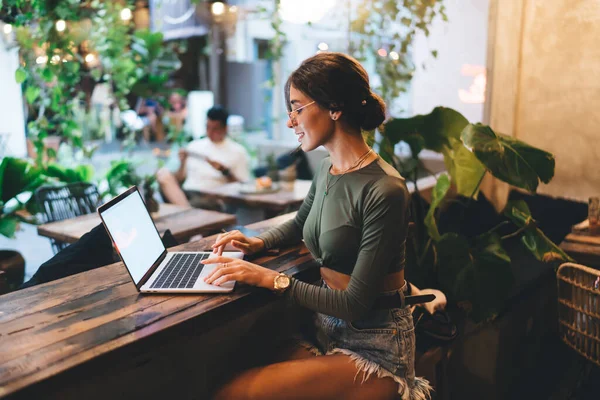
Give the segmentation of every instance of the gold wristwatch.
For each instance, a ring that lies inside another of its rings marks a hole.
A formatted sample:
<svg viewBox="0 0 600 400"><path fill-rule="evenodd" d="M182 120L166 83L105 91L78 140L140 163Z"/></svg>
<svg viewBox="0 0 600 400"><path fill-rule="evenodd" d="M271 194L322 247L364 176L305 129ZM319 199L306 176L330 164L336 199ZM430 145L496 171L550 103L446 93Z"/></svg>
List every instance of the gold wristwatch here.
<svg viewBox="0 0 600 400"><path fill-rule="evenodd" d="M275 293L280 294L281 294L290 287L291 283L291 280L289 276L283 273L279 273L274 279L274 289Z"/></svg>

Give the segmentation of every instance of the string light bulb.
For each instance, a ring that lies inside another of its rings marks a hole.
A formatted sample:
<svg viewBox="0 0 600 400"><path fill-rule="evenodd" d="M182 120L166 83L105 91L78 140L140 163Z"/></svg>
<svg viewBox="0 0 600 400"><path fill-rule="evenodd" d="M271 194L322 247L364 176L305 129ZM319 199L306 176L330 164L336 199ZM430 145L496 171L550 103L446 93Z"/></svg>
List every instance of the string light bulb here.
<svg viewBox="0 0 600 400"><path fill-rule="evenodd" d="M88 53L85 57L85 62L88 64L92 64L96 59L95 55L92 53Z"/></svg>
<svg viewBox="0 0 600 400"><path fill-rule="evenodd" d="M9 35L12 31L12 25L10 24L5 24L3 28L4 33L7 35Z"/></svg>
<svg viewBox="0 0 600 400"><path fill-rule="evenodd" d="M324 42L322 42L318 44L318 49L322 51L327 51L329 48L328 44Z"/></svg>
<svg viewBox="0 0 600 400"><path fill-rule="evenodd" d="M121 10L120 15L121 20L126 21L127 21L131 20L132 16L132 12L129 8L125 8Z"/></svg>
<svg viewBox="0 0 600 400"><path fill-rule="evenodd" d="M388 55L387 51L383 48L380 48L377 52L378 55L382 57L386 57Z"/></svg>
<svg viewBox="0 0 600 400"><path fill-rule="evenodd" d="M225 11L225 7L224 3L220 2L213 2L211 6L211 11L213 15L218 16L223 15Z"/></svg>
<svg viewBox="0 0 600 400"><path fill-rule="evenodd" d="M61 32L65 31L66 27L66 21L62 20L57 20L55 24L56 31Z"/></svg>
<svg viewBox="0 0 600 400"><path fill-rule="evenodd" d="M392 50L389 54L390 58L393 60L399 60L399 54L397 52L393 51Z"/></svg>

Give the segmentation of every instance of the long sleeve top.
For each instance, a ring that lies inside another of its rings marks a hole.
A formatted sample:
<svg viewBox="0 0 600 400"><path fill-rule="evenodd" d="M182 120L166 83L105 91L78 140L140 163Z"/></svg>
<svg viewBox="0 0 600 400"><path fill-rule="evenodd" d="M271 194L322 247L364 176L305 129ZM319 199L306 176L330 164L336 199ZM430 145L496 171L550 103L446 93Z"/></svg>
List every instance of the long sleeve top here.
<svg viewBox="0 0 600 400"><path fill-rule="evenodd" d="M295 302L315 311L350 321L358 320L368 313L381 290L386 274L403 270L405 262L405 244L408 228L408 212L409 194L404 180L394 168L379 158L361 169L342 175L330 174L331 160L325 157L316 172L309 192L295 218L258 236L263 240L267 249L299 243L303 239L307 247L320 265L351 276L346 290L334 290L317 286L292 278L291 286L286 292L286 296Z"/></svg>

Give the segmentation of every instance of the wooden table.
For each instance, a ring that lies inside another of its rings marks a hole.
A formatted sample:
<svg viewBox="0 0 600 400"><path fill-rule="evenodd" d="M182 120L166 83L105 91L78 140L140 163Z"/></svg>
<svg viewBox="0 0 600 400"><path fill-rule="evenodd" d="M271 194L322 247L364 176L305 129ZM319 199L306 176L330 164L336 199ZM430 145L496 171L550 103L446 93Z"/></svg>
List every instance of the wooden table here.
<svg viewBox="0 0 600 400"><path fill-rule="evenodd" d="M253 208L262 208L265 212L267 218L274 216L282 212L296 210L302 203L309 191L312 181L308 180L296 180L294 186L294 190L288 191L281 189L275 193L255 194L246 194L240 193L243 184L238 182L231 183L208 189L203 189L200 193L223 201L230 204L240 205Z"/></svg>
<svg viewBox="0 0 600 400"><path fill-rule="evenodd" d="M212 211L169 204L161 204L157 216L154 221L161 236L168 228L179 242L187 242L192 236L200 234L205 235L214 233L227 226L235 224L236 220L235 215ZM62 242L73 243L101 222L97 213L90 214L66 220L39 225L37 229L39 235L51 238Z"/></svg>
<svg viewBox="0 0 600 400"><path fill-rule="evenodd" d="M574 227L574 231L568 234L560 245L560 248L573 258L579 263L586 265L593 268L600 269L600 234L593 234L595 235L589 234L587 220Z"/></svg>
<svg viewBox="0 0 600 400"><path fill-rule="evenodd" d="M242 348L250 350L262 339L266 340L279 333L281 325L264 332L271 334L248 334L258 324L256 314L280 324L281 320L273 315L286 301L266 290L239 285L230 295L141 295L137 291L121 262L45 284L0 296L0 396L23 399L46 398L74 399L157 398L161 397L192 398L205 398L205 391L225 369L238 364L241 359L238 342L245 339L250 342ZM298 276L317 269L318 265L303 245L286 249L274 257L264 257L253 261L266 267ZM293 218L293 213L253 225L248 228L260 231ZM206 250L214 238L207 238L200 241L181 245L172 250Z"/></svg>

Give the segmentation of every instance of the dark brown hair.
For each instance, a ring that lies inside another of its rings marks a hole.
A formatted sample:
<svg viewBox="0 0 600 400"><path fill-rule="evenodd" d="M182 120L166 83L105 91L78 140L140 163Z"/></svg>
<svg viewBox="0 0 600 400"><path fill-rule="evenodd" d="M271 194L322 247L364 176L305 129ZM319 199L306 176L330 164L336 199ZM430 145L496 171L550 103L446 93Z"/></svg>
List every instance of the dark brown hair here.
<svg viewBox="0 0 600 400"><path fill-rule="evenodd" d="M323 108L334 111L342 111L342 119L355 129L370 130L377 128L385 120L385 104L380 96L372 92L370 88L368 75L358 61L351 57L341 53L328 52L318 54L305 60L289 77L285 86L285 97L288 110L291 110L290 99L290 89L292 85L298 90L311 98Z"/></svg>

